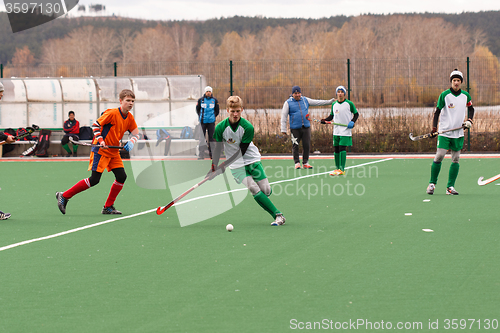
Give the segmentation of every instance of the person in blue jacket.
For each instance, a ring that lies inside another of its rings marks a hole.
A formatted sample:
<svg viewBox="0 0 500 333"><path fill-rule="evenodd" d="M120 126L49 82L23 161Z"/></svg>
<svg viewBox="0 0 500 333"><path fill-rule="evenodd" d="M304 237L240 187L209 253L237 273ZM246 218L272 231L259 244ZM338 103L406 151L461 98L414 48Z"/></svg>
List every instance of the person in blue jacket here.
<svg viewBox="0 0 500 333"><path fill-rule="evenodd" d="M292 151L296 170L301 168L299 156L299 144L302 139L303 145L303 152L302 163L304 169L312 169L313 167L308 163L310 150L311 136L310 122L306 117L309 112L309 106L331 105L335 101L335 97L329 100L317 100L306 97L302 97L301 92L301 88L298 86L293 86L292 91L292 95L284 103L281 116L281 132L287 135L287 117L290 121L290 128L292 144Z"/></svg>
<svg viewBox="0 0 500 333"><path fill-rule="evenodd" d="M216 118L219 114L219 104L217 99L213 95L213 90L211 86L206 86L204 95L198 100L196 108L202 131L199 146L199 159L205 159L205 151L207 146L207 142L205 137L208 131L208 148L210 159L212 159L211 145L215 144L215 140L213 137L215 129L215 122Z"/></svg>

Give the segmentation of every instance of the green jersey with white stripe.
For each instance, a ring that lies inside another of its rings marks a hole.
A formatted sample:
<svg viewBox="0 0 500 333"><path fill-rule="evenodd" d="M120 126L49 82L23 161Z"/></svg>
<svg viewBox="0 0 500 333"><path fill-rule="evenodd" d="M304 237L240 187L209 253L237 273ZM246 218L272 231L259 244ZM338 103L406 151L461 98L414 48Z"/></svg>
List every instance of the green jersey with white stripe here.
<svg viewBox="0 0 500 333"><path fill-rule="evenodd" d="M466 118L468 106L472 105L471 98L467 92L461 90L460 94L456 95L449 89L440 94L437 104L437 108L441 109L439 125L439 131L442 131L460 127ZM462 128L461 129L441 134L439 135L451 138L455 138L464 137L464 132Z"/></svg>
<svg viewBox="0 0 500 333"><path fill-rule="evenodd" d="M233 126L230 122L228 117L216 126L214 134L214 139L218 142L224 142L224 149L226 157L228 158L239 152L241 155L240 143L251 143L243 156L241 156L231 164L229 166L230 169L236 169L257 162L261 161L261 156L257 147L252 142L254 135L254 127L249 121L243 118L240 118L239 122Z"/></svg>

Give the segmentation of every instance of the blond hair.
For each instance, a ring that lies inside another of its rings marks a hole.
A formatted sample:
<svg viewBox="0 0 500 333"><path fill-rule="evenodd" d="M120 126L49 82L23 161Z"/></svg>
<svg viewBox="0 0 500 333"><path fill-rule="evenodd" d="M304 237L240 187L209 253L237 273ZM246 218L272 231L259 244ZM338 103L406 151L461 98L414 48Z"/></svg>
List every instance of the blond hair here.
<svg viewBox="0 0 500 333"><path fill-rule="evenodd" d="M227 100L226 104L227 108L227 109L242 108L242 99L238 96L230 96Z"/></svg>

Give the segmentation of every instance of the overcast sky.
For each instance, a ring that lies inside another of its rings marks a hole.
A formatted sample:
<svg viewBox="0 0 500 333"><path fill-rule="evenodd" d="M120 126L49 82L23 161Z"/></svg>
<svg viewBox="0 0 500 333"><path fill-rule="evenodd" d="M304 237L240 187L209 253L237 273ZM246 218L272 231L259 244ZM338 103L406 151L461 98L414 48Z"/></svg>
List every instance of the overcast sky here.
<svg viewBox="0 0 500 333"><path fill-rule="evenodd" d="M278 18L320 18L340 15L353 16L370 13L375 14L406 13L418 12L449 13L474 12L494 10L500 10L500 0L456 0L452 1L430 0L409 1L405 0L275 0L236 1L232 0L214 0L210 1L194 0L180 0L176 1L162 0L80 0L80 4L88 5L101 3L106 6L107 13L136 18L163 20L203 20L215 18L238 16L247 16L251 17L258 16Z"/></svg>

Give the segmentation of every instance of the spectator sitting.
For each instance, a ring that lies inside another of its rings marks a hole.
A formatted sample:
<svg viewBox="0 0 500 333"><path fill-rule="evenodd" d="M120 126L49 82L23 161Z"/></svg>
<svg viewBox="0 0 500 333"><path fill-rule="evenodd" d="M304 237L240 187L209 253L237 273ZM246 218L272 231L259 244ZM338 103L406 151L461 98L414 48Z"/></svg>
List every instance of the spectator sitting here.
<svg viewBox="0 0 500 333"><path fill-rule="evenodd" d="M70 136L76 141L80 140L78 135L80 128L78 120L75 119L75 115L74 111L69 111L68 115L69 119L65 121L63 129L65 134L61 141L62 146L68 153L67 157L71 157L72 155L76 158L77 154L78 145L73 144L73 154L68 145Z"/></svg>

